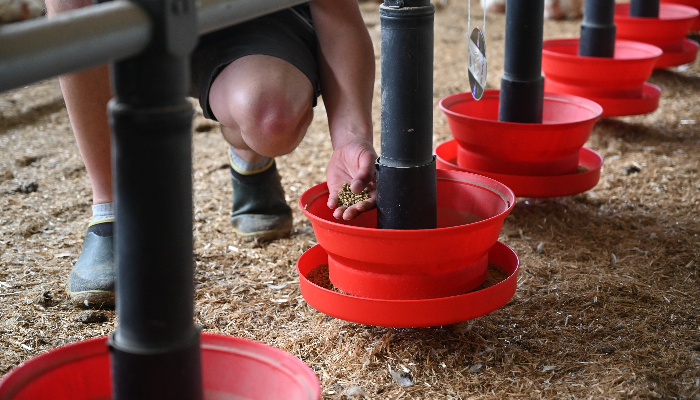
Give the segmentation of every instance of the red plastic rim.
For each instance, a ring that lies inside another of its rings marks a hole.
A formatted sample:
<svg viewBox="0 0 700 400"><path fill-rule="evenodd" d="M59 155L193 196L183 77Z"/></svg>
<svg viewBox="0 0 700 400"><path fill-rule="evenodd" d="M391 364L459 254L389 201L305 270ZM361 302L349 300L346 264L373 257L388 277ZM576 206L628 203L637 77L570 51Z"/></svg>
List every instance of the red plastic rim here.
<svg viewBox="0 0 700 400"><path fill-rule="evenodd" d="M700 0L661 0L661 3L665 3L678 4L687 6L692 7L700 11ZM694 21L691 27L691 31L700 31L700 15Z"/></svg>
<svg viewBox="0 0 700 400"><path fill-rule="evenodd" d="M603 109L602 117L608 117L638 115L645 114L655 111L658 107L661 92L661 88L651 83L645 82L639 95L632 97L597 97L593 95L589 96L589 99L599 104ZM561 84L555 81L545 79L545 90L556 92L568 92L578 89L570 86Z"/></svg>
<svg viewBox="0 0 700 400"><path fill-rule="evenodd" d="M617 27L616 34L618 39L638 41L661 47L664 51L681 51L682 41L689 32L691 27L700 13L697 9L683 5L663 3L659 4L659 18L642 18L629 16L630 3L625 3L616 4L614 21Z"/></svg>
<svg viewBox="0 0 700 400"><path fill-rule="evenodd" d="M310 368L296 357L270 346L246 339L212 334L201 334L201 347L204 399L236 399L265 400L273 399L318 400L321 396L319 380ZM111 386L107 337L100 337L63 346L30 359L11 370L0 382L0 399L25 400L47 399L58 400L90 400L111 398Z"/></svg>
<svg viewBox="0 0 700 400"><path fill-rule="evenodd" d="M502 307L512 298L516 290L519 261L515 251L498 241L488 252L489 262L500 266L509 276L494 286L455 296L431 299L413 300L388 300L351 296L320 287L308 280L307 276L312 269L328 262L328 255L319 244L304 253L297 262L297 271L299 275L301 292L306 301L313 307L323 313L346 321L377 326L404 328L411 327L424 327L444 325L470 320L490 313Z"/></svg>
<svg viewBox="0 0 700 400"><path fill-rule="evenodd" d="M597 103L581 97L555 93L545 93L543 108L543 123L539 124L498 122L499 90L487 90L480 101L475 101L470 93L461 93L445 97L440 102L440 107L447 116L450 129L460 148L458 162L465 170L491 172L489 173L530 176L574 173L578 166L578 153L588 138L595 123L602 113L602 109Z"/></svg>
<svg viewBox="0 0 700 400"><path fill-rule="evenodd" d="M660 57L655 66L656 69L659 69L677 66L693 62L696 58L700 45L695 41L687 38L682 41L682 49L675 51L664 51L663 55Z"/></svg>
<svg viewBox="0 0 700 400"><path fill-rule="evenodd" d="M564 93L587 98L596 102L596 98L613 98L625 97L630 98L641 97L643 90L643 85L653 72L654 66L663 52L660 48L644 43L620 40L615 42L615 54L613 58L601 57L586 57L578 55L579 39L556 39L543 42L543 52L542 67L546 80L545 90L558 93ZM605 116L605 106L603 112Z"/></svg>
<svg viewBox="0 0 700 400"><path fill-rule="evenodd" d="M568 196L582 193L594 187L598 183L603 162L603 158L596 152L583 146L579 154L579 164L585 171L572 174L549 176L529 176L497 174L475 171L468 171L483 174L508 186L518 197L541 198ZM456 141L452 140L437 146L436 151L438 168L453 170L465 170L456 163L458 148Z"/></svg>
<svg viewBox="0 0 700 400"><path fill-rule="evenodd" d="M393 299L418 299L443 297L463 293L480 285L485 278L487 253L498 239L504 220L515 204L515 196L511 190L502 184L487 177L458 171L437 170L438 228L414 230L376 229L376 210L367 212L350 221L336 220L327 206L328 190L325 183L310 188L299 198L299 205L311 222L318 242L328 254L330 278L334 285L346 292L363 297Z"/></svg>
<svg viewBox="0 0 700 400"><path fill-rule="evenodd" d="M603 109L602 117L634 115L644 114L654 111L658 106L661 90L656 86L646 82L660 58L667 54L657 47L644 43L620 40L616 41L615 56L611 58L578 56L578 39L546 40L543 45L543 57L542 64L545 75L545 90L549 92L564 93L585 97L599 104Z"/></svg>

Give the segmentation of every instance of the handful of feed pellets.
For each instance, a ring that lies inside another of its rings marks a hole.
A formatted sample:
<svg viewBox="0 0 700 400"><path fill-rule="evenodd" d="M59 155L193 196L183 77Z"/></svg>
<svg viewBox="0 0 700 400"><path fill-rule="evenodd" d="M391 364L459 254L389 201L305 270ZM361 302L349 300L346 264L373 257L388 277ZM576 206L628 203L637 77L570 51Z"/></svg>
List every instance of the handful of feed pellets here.
<svg viewBox="0 0 700 400"><path fill-rule="evenodd" d="M338 193L339 201L340 205L347 207L367 199L369 198L369 191L366 189L362 190L361 192L356 194L351 191L350 185L347 182Z"/></svg>

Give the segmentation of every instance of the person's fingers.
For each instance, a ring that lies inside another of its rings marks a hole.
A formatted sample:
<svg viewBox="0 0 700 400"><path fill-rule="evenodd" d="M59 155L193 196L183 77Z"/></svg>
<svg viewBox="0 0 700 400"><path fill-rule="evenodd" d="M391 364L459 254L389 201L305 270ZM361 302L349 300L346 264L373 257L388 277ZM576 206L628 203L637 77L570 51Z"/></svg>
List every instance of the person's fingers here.
<svg viewBox="0 0 700 400"><path fill-rule="evenodd" d="M371 199L364 200L353 205L349 207L343 212L342 216L344 220L350 220L356 217L362 213L370 210L376 207L376 198L369 198Z"/></svg>
<svg viewBox="0 0 700 400"><path fill-rule="evenodd" d="M356 194L360 193L365 189L366 185L363 181L359 180L354 180L356 181L353 181L350 187L352 192Z"/></svg>
<svg viewBox="0 0 700 400"><path fill-rule="evenodd" d="M338 200L339 200L337 192L335 192L331 190L330 192L329 190L329 196L328 200L327 205L330 209L335 209L339 206Z"/></svg>
<svg viewBox="0 0 700 400"><path fill-rule="evenodd" d="M361 213L357 208L353 206L346 209L342 215L342 218L347 221L351 220L361 214Z"/></svg>
<svg viewBox="0 0 700 400"><path fill-rule="evenodd" d="M373 179L375 175L375 165L376 157L365 156L360 158L359 163L358 170L356 174L356 179L363 182L363 188L368 186Z"/></svg>
<svg viewBox="0 0 700 400"><path fill-rule="evenodd" d="M344 219L344 212L345 212L347 208L344 206L340 206L334 210L333 215L335 219Z"/></svg>

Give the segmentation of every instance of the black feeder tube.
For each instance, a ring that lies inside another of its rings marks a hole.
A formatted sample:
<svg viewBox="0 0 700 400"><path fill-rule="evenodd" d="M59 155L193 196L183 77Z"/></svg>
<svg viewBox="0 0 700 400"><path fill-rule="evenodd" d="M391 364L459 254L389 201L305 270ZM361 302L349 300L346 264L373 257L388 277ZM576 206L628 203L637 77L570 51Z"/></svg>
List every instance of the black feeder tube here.
<svg viewBox="0 0 700 400"><path fill-rule="evenodd" d="M436 162L432 151L433 123L433 87L434 7L429 0L386 0L380 7L381 31L381 155L376 162L377 198L377 215L378 229L433 229L437 227L437 183Z"/></svg>
<svg viewBox="0 0 700 400"><path fill-rule="evenodd" d="M149 15L153 23L153 38L143 54L112 64L112 76L115 95L109 106L110 123L112 128L112 152L115 196L116 301L119 324L109 341L113 391L112 398L118 400L203 399L199 334L194 325L194 291L193 272L191 126L193 108L186 98L189 81L189 56L197 40L195 0L135 0Z"/></svg>
<svg viewBox="0 0 700 400"><path fill-rule="evenodd" d="M629 15L632 17L639 17L658 18L659 16L660 0L631 0L630 4Z"/></svg>
<svg viewBox="0 0 700 400"><path fill-rule="evenodd" d="M506 29L505 44L504 73L501 79L501 86L499 100L499 121L508 122L531 123L542 123L544 92L544 78L541 74L543 40L544 8L544 0L506 0Z"/></svg>
<svg viewBox="0 0 700 400"><path fill-rule="evenodd" d="M616 26L614 23L614 18L615 0L587 0L584 4L584 15L580 30L579 51L579 56L598 57L606 57L611 58L614 56L616 33Z"/></svg>

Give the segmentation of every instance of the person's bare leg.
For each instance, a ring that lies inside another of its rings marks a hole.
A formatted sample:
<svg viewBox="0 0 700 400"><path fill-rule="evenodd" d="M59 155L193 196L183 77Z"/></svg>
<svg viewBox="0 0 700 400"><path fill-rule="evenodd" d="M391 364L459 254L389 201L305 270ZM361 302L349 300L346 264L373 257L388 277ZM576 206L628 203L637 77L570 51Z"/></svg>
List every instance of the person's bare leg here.
<svg viewBox="0 0 700 400"><path fill-rule="evenodd" d="M93 220L88 229L80 256L69 275L66 290L73 304L89 306L111 306L114 302L114 281L113 226L110 132L107 115L107 103L111 96L107 65L61 76L59 79L73 131L91 182L93 194ZM45 0L49 17L61 12L90 5L92 0Z"/></svg>
<svg viewBox="0 0 700 400"><path fill-rule="evenodd" d="M59 80L74 134L91 182L93 194L93 204L107 203L112 201L110 133L107 116L107 103L112 96L110 88L108 68L106 64L95 68L60 76ZM47 12L49 17L61 12L90 5L93 0L46 0Z"/></svg>
<svg viewBox="0 0 700 400"><path fill-rule="evenodd" d="M308 78L292 64L278 58L261 55L253 55L236 60L223 70L213 82L209 97L210 108L221 123L223 136L230 145L231 171L234 194L231 223L235 232L244 238L253 238L269 240L288 235L292 227L291 209L286 203L283 189L273 161L274 157L290 153L296 148L304 136L313 116L312 102L313 88Z"/></svg>

